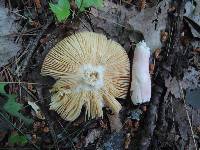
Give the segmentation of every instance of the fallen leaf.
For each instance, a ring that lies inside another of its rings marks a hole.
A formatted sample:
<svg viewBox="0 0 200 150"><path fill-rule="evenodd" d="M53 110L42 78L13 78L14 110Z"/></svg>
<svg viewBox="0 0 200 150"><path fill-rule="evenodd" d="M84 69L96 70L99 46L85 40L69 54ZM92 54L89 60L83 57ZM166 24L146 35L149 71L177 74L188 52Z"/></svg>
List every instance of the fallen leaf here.
<svg viewBox="0 0 200 150"><path fill-rule="evenodd" d="M175 96L175 98L180 98L181 96L180 87L179 83L175 77L171 78L170 76L169 78L165 80L165 85L171 93L171 94Z"/></svg>
<svg viewBox="0 0 200 150"><path fill-rule="evenodd" d="M36 113L36 117L43 120L45 119L45 117L41 111L38 105L34 102L28 101L28 103L32 108L35 112Z"/></svg>
<svg viewBox="0 0 200 150"><path fill-rule="evenodd" d="M193 36L199 38L200 38L200 1L196 1L196 5L193 5L195 4L189 1L187 3L186 1L185 7L185 11L184 18L187 23L189 26Z"/></svg>
<svg viewBox="0 0 200 150"><path fill-rule="evenodd" d="M181 84L183 88L183 89L187 89L192 90L197 88L200 87L199 79L200 75L200 72L193 67L189 67L184 73L183 79L181 80Z"/></svg>
<svg viewBox="0 0 200 150"><path fill-rule="evenodd" d="M143 112L138 108L139 109L135 109L130 112L130 118L129 116L130 119L139 121L141 116Z"/></svg>
<svg viewBox="0 0 200 150"><path fill-rule="evenodd" d="M101 133L100 130L96 129L94 129L90 132L89 133L85 138L85 146L86 148L89 144L90 143L94 143L95 140L99 138L101 134L99 133Z"/></svg>
<svg viewBox="0 0 200 150"><path fill-rule="evenodd" d="M115 114L111 115L113 114L109 115L108 113L107 117L108 116L110 124L111 132L117 131L117 132L121 130L122 129L122 125L121 121L119 117L119 114Z"/></svg>
<svg viewBox="0 0 200 150"><path fill-rule="evenodd" d="M156 6L149 8L144 9L143 11L138 13L136 12L129 18L128 23L133 29L142 33L144 37L145 42L146 42L148 47L153 51L154 49L159 48L162 46L160 39L161 39L160 36L161 31L165 29L166 27L166 23L168 15L168 10L170 1L168 0L164 1L160 1ZM145 19L145 24L144 22Z"/></svg>

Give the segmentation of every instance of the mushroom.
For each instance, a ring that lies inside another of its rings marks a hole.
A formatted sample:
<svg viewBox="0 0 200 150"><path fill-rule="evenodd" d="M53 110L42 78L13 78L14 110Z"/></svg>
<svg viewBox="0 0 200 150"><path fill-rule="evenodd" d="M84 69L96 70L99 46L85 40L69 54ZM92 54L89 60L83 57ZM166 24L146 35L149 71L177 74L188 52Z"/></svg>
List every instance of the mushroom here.
<svg viewBox="0 0 200 150"><path fill-rule="evenodd" d="M47 75L51 76L57 80L53 86L51 90L52 95L51 98L50 109L58 112L63 119L70 121L74 121L80 114L83 106L85 107L86 111L86 115L88 118L103 117L102 107L108 107L115 113L119 113L122 105L114 98L125 98L128 90L129 82L130 69L129 68L129 60L126 52L121 45L111 40L108 40L104 35L96 33L90 32L80 32L65 38L61 41L54 47L50 51L47 55L44 61L41 72L42 75Z"/></svg>
<svg viewBox="0 0 200 150"><path fill-rule="evenodd" d="M132 73L131 92L131 98L134 105L139 104L147 102L149 102L151 97L151 81L149 71L149 65L150 49L143 40L136 45L136 47L134 53L133 64L132 69Z"/></svg>

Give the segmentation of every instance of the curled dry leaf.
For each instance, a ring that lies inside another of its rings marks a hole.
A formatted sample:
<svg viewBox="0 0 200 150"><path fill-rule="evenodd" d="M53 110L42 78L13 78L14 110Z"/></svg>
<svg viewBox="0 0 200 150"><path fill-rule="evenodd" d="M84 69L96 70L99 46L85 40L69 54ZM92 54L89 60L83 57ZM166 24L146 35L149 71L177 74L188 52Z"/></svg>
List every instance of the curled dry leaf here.
<svg viewBox="0 0 200 150"><path fill-rule="evenodd" d="M28 103L32 108L35 112L36 113L36 117L40 119L44 120L45 118L38 105L34 102L28 101Z"/></svg>
<svg viewBox="0 0 200 150"><path fill-rule="evenodd" d="M52 94L50 106L50 109L57 111L64 120L73 121L80 115L83 105L86 109L86 115L88 118L103 117L103 112L102 108L106 106L110 108L114 113L118 113L121 108L121 104L114 98L118 97L121 98L125 98L128 90L129 82L129 71L130 73L129 60L127 54L121 45L111 40L108 40L104 35L91 32L81 32L70 36L64 39L55 46L47 55L44 61L41 71L42 75L49 75L55 78L57 81L51 90Z"/></svg>

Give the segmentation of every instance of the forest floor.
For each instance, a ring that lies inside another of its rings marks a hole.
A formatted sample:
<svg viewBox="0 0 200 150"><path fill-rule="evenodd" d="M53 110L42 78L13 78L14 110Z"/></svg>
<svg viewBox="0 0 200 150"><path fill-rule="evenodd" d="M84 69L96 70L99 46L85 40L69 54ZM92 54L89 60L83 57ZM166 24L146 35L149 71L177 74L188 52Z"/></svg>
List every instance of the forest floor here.
<svg viewBox="0 0 200 150"><path fill-rule="evenodd" d="M200 94L200 1L168 0L156 1L158 0L118 0L104 0L104 5L100 8L91 7L80 13L74 1L70 1L71 9L71 14L65 22L59 23L50 9L48 0L0 0L0 62L0 142L0 149L63 149L70 150L83 149L90 150L99 149L112 150L135 149L143 150L150 149L154 150L167 149L187 150L192 149L198 150L200 147ZM41 76L40 74L43 61L46 55L53 46L65 37L80 31L88 31L101 33L121 44L127 52L132 63L135 45L143 39L151 49L150 68L152 83L152 96L150 102L136 106L132 104L130 96L125 99L118 99L123 106L119 116L112 115L106 108L104 111L104 117L85 121L84 110L81 114L75 121L69 122L62 119L56 112L49 110L50 96L49 90L55 82L53 78Z"/></svg>

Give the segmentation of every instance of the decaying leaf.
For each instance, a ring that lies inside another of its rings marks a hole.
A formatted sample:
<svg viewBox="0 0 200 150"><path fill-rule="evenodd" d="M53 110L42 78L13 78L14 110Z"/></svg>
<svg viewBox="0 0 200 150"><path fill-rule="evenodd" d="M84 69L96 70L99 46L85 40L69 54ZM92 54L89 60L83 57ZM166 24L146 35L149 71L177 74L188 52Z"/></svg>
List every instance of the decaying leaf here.
<svg viewBox="0 0 200 150"><path fill-rule="evenodd" d="M143 112L138 108L139 109L135 109L130 112L130 118L129 116L130 119L139 121L141 116Z"/></svg>
<svg viewBox="0 0 200 150"><path fill-rule="evenodd" d="M18 27L17 23L15 21L16 17L12 14L14 13L9 13L9 9L4 7L3 4L5 2L1 1L0 8L0 46L0 66L2 66L8 63L8 61L11 57L15 56L20 49L21 47L20 42L13 42L16 40L15 37L16 36L8 36L14 33L17 33L18 31L17 27Z"/></svg>
<svg viewBox="0 0 200 150"><path fill-rule="evenodd" d="M113 114L109 115L108 113L107 117L108 116L110 124L111 132L116 131L118 132L119 131L122 129L122 124L120 119L119 114L115 114L111 115Z"/></svg>
<svg viewBox="0 0 200 150"><path fill-rule="evenodd" d="M86 136L85 141L85 147L89 146L88 145L88 144L92 143L90 144L94 143L95 140L99 138L101 134L100 130L96 129L92 129L94 130L90 131L88 135Z"/></svg>
<svg viewBox="0 0 200 150"><path fill-rule="evenodd" d="M165 80L165 85L171 93L172 94L177 98L180 98L181 94L180 86L176 78L174 76L173 78L169 77L169 78Z"/></svg>
<svg viewBox="0 0 200 150"><path fill-rule="evenodd" d="M45 118L45 117L41 111L38 105L34 102L28 101L28 103L32 108L35 112L37 117L40 119L44 120Z"/></svg>
<svg viewBox="0 0 200 150"><path fill-rule="evenodd" d="M194 37L196 37L200 38L200 1L198 0L196 1L196 5L193 5L195 4L189 1L185 4L185 12L184 17L185 15L185 21L187 22Z"/></svg>
<svg viewBox="0 0 200 150"><path fill-rule="evenodd" d="M195 69L194 67L189 67L185 73L184 72L184 76L181 82L182 87L185 89L187 89L192 90L197 88L200 87L199 81L200 79L200 72Z"/></svg>
<svg viewBox="0 0 200 150"><path fill-rule="evenodd" d="M139 13L135 12L135 14L131 16L129 20L128 19L128 24L135 30L139 31L143 34L145 41L152 51L156 49L161 47L160 35L161 31L165 29L167 17L168 16L169 0L164 0L166 1L162 1L157 5L151 8L147 8L143 10L143 11ZM160 10L160 14L159 12ZM144 22L145 20L145 24Z"/></svg>

